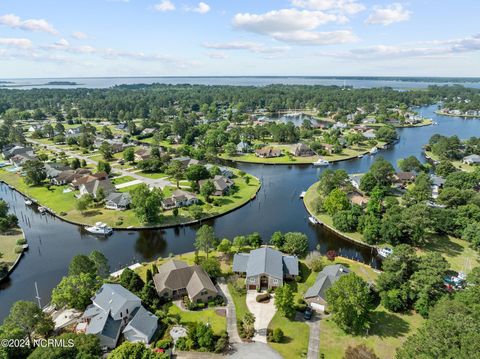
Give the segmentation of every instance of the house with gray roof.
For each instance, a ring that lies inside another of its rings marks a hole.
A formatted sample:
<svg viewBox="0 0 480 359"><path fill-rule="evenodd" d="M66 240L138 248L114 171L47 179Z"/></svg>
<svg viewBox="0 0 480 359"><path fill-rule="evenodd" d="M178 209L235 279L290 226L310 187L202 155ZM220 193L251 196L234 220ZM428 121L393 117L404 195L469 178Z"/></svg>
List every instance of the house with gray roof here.
<svg viewBox="0 0 480 359"><path fill-rule="evenodd" d="M131 202L131 197L129 193L113 192L112 191L105 199L105 208L109 209L118 210L126 210L129 206Z"/></svg>
<svg viewBox="0 0 480 359"><path fill-rule="evenodd" d="M326 293L329 288L342 276L351 272L341 264L337 264L335 265L330 265L325 267L322 271L318 273L317 277L314 283L305 293L304 298L314 309L318 309L324 311L327 303L326 298Z"/></svg>
<svg viewBox="0 0 480 359"><path fill-rule="evenodd" d="M161 265L158 269L159 273L155 274L154 279L154 284L158 294L161 298L166 300L188 296L191 302L199 303L201 302L206 303L219 295L219 292L208 275L203 268L197 265L192 266L188 266L185 262L177 260L172 260Z"/></svg>
<svg viewBox="0 0 480 359"><path fill-rule="evenodd" d="M131 320L124 329L122 333L127 341L132 342L141 342L146 344L150 343L151 340L154 335L157 328L158 318L153 314L148 311L142 306L140 306L134 311L133 316Z"/></svg>
<svg viewBox="0 0 480 359"><path fill-rule="evenodd" d="M86 194L91 194L95 199L99 190L102 190L105 196L107 196L111 193L115 191L115 187L114 186L108 178L103 180L95 179L93 180L80 185L79 188L80 192L80 196L82 196Z"/></svg>
<svg viewBox="0 0 480 359"><path fill-rule="evenodd" d="M81 318L86 324L85 333L95 335L99 338L101 346L110 349L115 348L124 327L127 334L126 339L134 339L134 341L142 341L147 344L153 335L157 328L157 322L152 314L148 315L144 312L147 311L142 307L140 298L123 287L118 284L104 284L97 292L92 299L92 304L88 306ZM132 326L128 327L128 324L138 315ZM148 317L146 321L141 323L138 322Z"/></svg>
<svg viewBox="0 0 480 359"><path fill-rule="evenodd" d="M216 175L213 180L209 179L204 180L200 180L199 183L200 189L204 185L209 181L213 182L214 188L215 186L215 192L212 194L215 196L222 196L227 194L232 186L234 185L234 181L226 177L220 175Z"/></svg>
<svg viewBox="0 0 480 359"><path fill-rule="evenodd" d="M273 289L282 286L285 279L294 279L299 273L299 269L298 258L295 256L285 255L281 252L272 248L267 247L263 247L251 251L250 253L239 253L235 254L233 262L233 272L246 275L246 283L247 289Z"/></svg>
<svg viewBox="0 0 480 359"><path fill-rule="evenodd" d="M464 157L462 161L463 163L471 165L478 164L480 163L480 156L475 154L474 154Z"/></svg>

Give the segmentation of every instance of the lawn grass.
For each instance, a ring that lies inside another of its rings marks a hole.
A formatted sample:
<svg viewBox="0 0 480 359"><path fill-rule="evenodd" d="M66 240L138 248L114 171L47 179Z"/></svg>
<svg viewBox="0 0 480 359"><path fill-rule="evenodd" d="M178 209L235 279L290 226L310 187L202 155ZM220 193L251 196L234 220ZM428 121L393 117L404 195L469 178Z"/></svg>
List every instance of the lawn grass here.
<svg viewBox="0 0 480 359"><path fill-rule="evenodd" d="M142 172L140 172L135 173L141 176L153 179L167 178L168 176L167 174L163 173L153 173L140 171Z"/></svg>
<svg viewBox="0 0 480 359"><path fill-rule="evenodd" d="M278 312L275 314L268 327L272 330L279 327L283 332L285 337L283 343L278 343L268 342L268 345L278 352L283 358L305 358L308 350L309 333L310 331L309 326L304 322L288 319Z"/></svg>
<svg viewBox="0 0 480 359"><path fill-rule="evenodd" d="M320 354L329 359L338 359L343 358L345 350L349 345L354 346L364 344L368 347L373 349L378 357L385 359L394 358L396 349L404 342L407 337L415 332L425 320L418 314L411 313L405 314L391 313L381 306L378 306L372 313L372 323L368 336L354 336L344 332L329 318L322 319L320 323Z"/></svg>
<svg viewBox="0 0 480 359"><path fill-rule="evenodd" d="M15 229L6 234L0 234L0 252L4 255L0 258L0 262L5 262L9 267L15 262L19 255L18 253L15 253L15 249L17 246L16 241L24 238L23 232L19 229Z"/></svg>
<svg viewBox="0 0 480 359"><path fill-rule="evenodd" d="M475 171L473 170L478 166L473 165L469 165L464 163L460 160L449 160L456 168L462 171L471 172ZM425 151L425 155L429 157L431 160L436 161L440 161L440 158L429 151Z"/></svg>
<svg viewBox="0 0 480 359"><path fill-rule="evenodd" d="M235 288L233 284L229 282L228 284L228 288L233 300L235 306L237 321L242 320L242 319L246 314L250 312L246 303L246 294L239 293ZM243 278L238 278L239 283L237 284L240 285L245 285L245 279Z"/></svg>
<svg viewBox="0 0 480 359"><path fill-rule="evenodd" d="M226 317L220 315L216 313L214 309L206 309L199 311L184 311L180 309L177 305L173 304L169 306L168 314L173 315L180 315L180 324L185 325L192 322L201 322L205 324L209 324L213 330L215 334L219 335L222 331L226 330Z"/></svg>
<svg viewBox="0 0 480 359"><path fill-rule="evenodd" d="M130 176L122 176L120 177L114 178L111 180L112 184L117 185L129 182L134 180L136 179Z"/></svg>

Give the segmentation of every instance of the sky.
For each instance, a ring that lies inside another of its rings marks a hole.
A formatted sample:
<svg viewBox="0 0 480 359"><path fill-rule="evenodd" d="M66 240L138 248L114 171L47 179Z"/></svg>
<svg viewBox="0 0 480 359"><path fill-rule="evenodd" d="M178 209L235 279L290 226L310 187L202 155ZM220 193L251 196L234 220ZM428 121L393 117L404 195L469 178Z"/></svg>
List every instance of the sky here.
<svg viewBox="0 0 480 359"><path fill-rule="evenodd" d="M480 0L475 0L273 0L10 0L0 0L0 78L140 76L480 76Z"/></svg>

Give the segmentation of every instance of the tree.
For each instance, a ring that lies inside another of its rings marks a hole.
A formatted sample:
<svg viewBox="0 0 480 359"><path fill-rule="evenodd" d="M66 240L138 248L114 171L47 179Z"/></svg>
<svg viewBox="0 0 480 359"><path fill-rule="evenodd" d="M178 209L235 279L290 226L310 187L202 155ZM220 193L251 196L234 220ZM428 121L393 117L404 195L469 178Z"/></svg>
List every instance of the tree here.
<svg viewBox="0 0 480 359"><path fill-rule="evenodd" d="M63 277L60 283L52 290L52 303L59 307L67 306L68 307L83 311L90 303L93 296L100 286L102 282L96 277L87 273L80 273L82 274Z"/></svg>
<svg viewBox="0 0 480 359"><path fill-rule="evenodd" d="M192 205L188 207L188 210L192 217L196 220L198 220L202 218L203 214L203 209L201 205Z"/></svg>
<svg viewBox="0 0 480 359"><path fill-rule="evenodd" d="M423 164L413 155L406 158L398 160L398 166L402 171L409 172L420 172L424 170Z"/></svg>
<svg viewBox="0 0 480 359"><path fill-rule="evenodd" d="M96 275L97 272L95 264L88 256L84 255L75 255L69 265L68 275L70 276L79 275L83 273L94 275Z"/></svg>
<svg viewBox="0 0 480 359"><path fill-rule="evenodd" d="M102 155L104 160L111 160L113 157L113 149L111 144L105 141L103 141L99 148L99 151Z"/></svg>
<svg viewBox="0 0 480 359"><path fill-rule="evenodd" d="M210 173L209 172L204 165L198 164L193 164L186 169L185 173L185 177L190 181L198 181L209 178L210 177Z"/></svg>
<svg viewBox="0 0 480 359"><path fill-rule="evenodd" d="M127 147L123 152L123 159L127 162L134 162L135 158L135 151L133 147Z"/></svg>
<svg viewBox="0 0 480 359"><path fill-rule="evenodd" d="M83 194L76 202L76 209L83 213L86 209L87 209L93 204L94 200L93 196L90 194Z"/></svg>
<svg viewBox="0 0 480 359"><path fill-rule="evenodd" d="M53 338L59 342L61 341L65 343L65 346L39 346L30 354L29 359L48 359L52 358L73 359L79 358L87 359L91 359L100 357L102 352L100 345L100 341L98 337L92 334L76 333L65 333Z"/></svg>
<svg viewBox="0 0 480 359"><path fill-rule="evenodd" d="M480 267L476 267L471 270L471 271L467 276L467 283L472 284L470 285L480 286Z"/></svg>
<svg viewBox="0 0 480 359"><path fill-rule="evenodd" d="M375 355L374 351L366 346L365 344L360 344L355 346L351 346L349 345L345 351L343 359L381 359L376 355Z"/></svg>
<svg viewBox="0 0 480 359"><path fill-rule="evenodd" d="M159 217L159 211L163 198L163 194L161 189L157 188L150 190L146 184L142 184L131 191L132 205L134 209L135 213L139 219L145 223L154 223L158 221Z"/></svg>
<svg viewBox="0 0 480 359"><path fill-rule="evenodd" d="M74 169L76 169L80 168L80 161L77 157L73 158L70 164L70 167Z"/></svg>
<svg viewBox="0 0 480 359"><path fill-rule="evenodd" d="M352 232L356 231L358 225L359 213L352 210L343 210L336 212L333 216L333 223L334 227L344 232Z"/></svg>
<svg viewBox="0 0 480 359"><path fill-rule="evenodd" d="M194 245L197 250L203 250L206 254L206 258L208 259L209 252L213 249L216 241L214 230L210 225L204 225L197 230L196 235L195 241Z"/></svg>
<svg viewBox="0 0 480 359"><path fill-rule="evenodd" d="M307 256L305 260L306 264L307 264L308 268L315 272L319 272L322 270L325 265L324 259L320 253L321 252L315 251L311 251Z"/></svg>
<svg viewBox="0 0 480 359"><path fill-rule="evenodd" d="M111 359L166 359L168 356L165 354L157 353L146 347L143 343L137 342L138 343L133 343L126 341L116 348L109 354L108 358Z"/></svg>
<svg viewBox="0 0 480 359"><path fill-rule="evenodd" d="M277 310L281 313L288 318L292 318L295 313L294 294L292 289L289 284L284 283L284 285L279 287L275 291L274 304Z"/></svg>
<svg viewBox="0 0 480 359"><path fill-rule="evenodd" d="M262 240L261 235L257 232L253 232L247 236L247 241L250 246L254 248L259 248L262 244L263 243Z"/></svg>
<svg viewBox="0 0 480 359"><path fill-rule="evenodd" d="M108 174L110 174L111 170L111 167L109 163L108 162L100 161L97 164L97 170L100 172L104 172Z"/></svg>
<svg viewBox="0 0 480 359"><path fill-rule="evenodd" d="M114 137L112 132L110 128L107 126L103 126L102 129L102 135L107 139L112 139Z"/></svg>
<svg viewBox="0 0 480 359"><path fill-rule="evenodd" d="M201 188L200 192L203 197L204 195L205 200L208 202L212 201L211 200L210 196L215 192L215 188L214 184L211 180L207 180L201 187Z"/></svg>
<svg viewBox="0 0 480 359"><path fill-rule="evenodd" d="M107 278L109 275L110 271L110 267L107 259L103 253L97 250L95 250L90 253L89 258L94 264L96 270L96 274L99 276L103 278Z"/></svg>
<svg viewBox="0 0 480 359"><path fill-rule="evenodd" d="M237 252L242 250L247 244L248 242L246 237L244 236L235 236L233 240L233 244L236 248L237 246Z"/></svg>
<svg viewBox="0 0 480 359"><path fill-rule="evenodd" d="M441 161L435 168L435 173L439 176L445 178L450 174L457 171L457 168L449 161Z"/></svg>
<svg viewBox="0 0 480 359"><path fill-rule="evenodd" d="M276 247L280 250L282 250L285 240L285 238L281 231L277 231L273 233L270 239L270 244L275 246Z"/></svg>
<svg viewBox="0 0 480 359"><path fill-rule="evenodd" d="M221 271L220 262L215 258L207 258L209 259L204 259L200 264L201 266L210 277L215 278L220 277L222 273Z"/></svg>
<svg viewBox="0 0 480 359"><path fill-rule="evenodd" d="M374 187L378 186L388 188L392 185L393 179L393 175L395 171L392 165L387 161L381 157L377 157L370 169L361 179L360 188L363 191L368 192L372 191Z"/></svg>
<svg viewBox="0 0 480 359"><path fill-rule="evenodd" d="M349 200L345 192L338 188L336 188L330 192L324 200L323 207L327 213L331 216L340 211L349 209L351 205Z"/></svg>
<svg viewBox="0 0 480 359"><path fill-rule="evenodd" d="M41 184L46 178L46 173L44 165L41 161L37 160L28 160L22 165L22 169L25 174L25 184L37 186Z"/></svg>
<svg viewBox="0 0 480 359"><path fill-rule="evenodd" d="M182 165L180 161L173 160L175 161L171 161L166 170L166 174L174 178L176 182L177 188L179 188L179 181L183 178L184 174L183 166Z"/></svg>
<svg viewBox="0 0 480 359"><path fill-rule="evenodd" d="M51 318L38 307L35 303L28 301L17 301L12 306L8 315L4 321L4 325L11 328L19 328L29 340L29 343L32 343L32 334L45 335L54 330L54 324Z"/></svg>
<svg viewBox="0 0 480 359"><path fill-rule="evenodd" d="M132 270L128 268L125 268L120 276L120 284L127 289L135 293L139 293L141 291L145 284L138 274Z"/></svg>
<svg viewBox="0 0 480 359"><path fill-rule="evenodd" d="M225 254L229 253L231 251L232 243L232 242L225 238L224 238L217 247L217 251L221 252Z"/></svg>
<svg viewBox="0 0 480 359"><path fill-rule="evenodd" d="M370 291L366 282L359 276L352 272L339 278L327 291L327 299L328 307L332 314L333 321L344 331L358 334L369 327L369 322L371 307L371 298Z"/></svg>
<svg viewBox="0 0 480 359"><path fill-rule="evenodd" d="M344 187L348 181L348 174L343 170L338 170L326 169L321 173L318 186L318 190L325 196L329 194L335 189Z"/></svg>
<svg viewBox="0 0 480 359"><path fill-rule="evenodd" d="M236 147L234 143L233 143L230 142L225 145L224 146L223 148L225 152L228 156L233 156L235 155L237 151L236 152Z"/></svg>
<svg viewBox="0 0 480 359"><path fill-rule="evenodd" d="M285 234L285 242L283 246L283 250L287 253L301 257L305 255L308 249L308 238L305 234L298 232L289 232Z"/></svg>
<svg viewBox="0 0 480 359"><path fill-rule="evenodd" d="M467 225L463 231L461 237L464 241L465 240L470 243L473 248L479 249L480 247L480 223L478 222L472 222Z"/></svg>

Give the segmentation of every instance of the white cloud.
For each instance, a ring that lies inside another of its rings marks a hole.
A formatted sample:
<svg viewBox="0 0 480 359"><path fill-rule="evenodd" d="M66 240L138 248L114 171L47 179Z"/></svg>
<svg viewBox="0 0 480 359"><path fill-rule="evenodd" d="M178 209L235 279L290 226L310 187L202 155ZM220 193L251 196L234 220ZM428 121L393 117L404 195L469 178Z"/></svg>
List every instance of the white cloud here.
<svg viewBox="0 0 480 359"><path fill-rule="evenodd" d="M365 6L361 3L356 0L292 0L291 2L293 6L302 8L306 8L311 10L326 11L330 11L348 14L351 15L365 10Z"/></svg>
<svg viewBox="0 0 480 359"><path fill-rule="evenodd" d="M7 14L0 17L0 25L4 25L13 29L21 29L26 31L45 32L53 34L57 34L58 33L56 29L44 19L33 19L21 20L21 18L13 14Z"/></svg>
<svg viewBox="0 0 480 359"><path fill-rule="evenodd" d="M74 38L79 40L83 40L88 38L88 35L86 33L79 31L77 31L72 33L72 37L74 37Z"/></svg>
<svg viewBox="0 0 480 359"><path fill-rule="evenodd" d="M187 11L196 12L201 14L205 14L209 12L211 8L210 7L207 3L203 2L199 2L196 7L188 7L190 6L185 7L186 12Z"/></svg>
<svg viewBox="0 0 480 359"><path fill-rule="evenodd" d="M169 0L162 0L161 2L153 6L156 11L163 12L172 11L176 8L174 3L173 3Z"/></svg>
<svg viewBox="0 0 480 359"><path fill-rule="evenodd" d="M227 59L228 57L225 53L219 52L208 52L207 55L209 58L214 59Z"/></svg>
<svg viewBox="0 0 480 359"><path fill-rule="evenodd" d="M358 37L349 30L340 30L336 31L325 32L303 31L299 31L284 33L273 34L274 38L278 40L296 44L299 45L329 45L349 43L353 42L358 41Z"/></svg>
<svg viewBox="0 0 480 359"><path fill-rule="evenodd" d="M286 46L280 47L270 47L265 45L261 43L254 42L240 41L230 41L232 42L218 43L207 43L203 45L206 48L218 50L245 50L256 53L277 53L286 51L290 48Z"/></svg>
<svg viewBox="0 0 480 359"><path fill-rule="evenodd" d="M32 44L31 40L23 38L0 38L0 45L3 45L11 47L22 48L28 48L32 46Z"/></svg>
<svg viewBox="0 0 480 359"><path fill-rule="evenodd" d="M373 11L367 19L365 23L372 24L380 24L386 26L397 22L401 22L409 20L411 13L409 10L403 8L402 4L398 3L394 3L384 7L374 7Z"/></svg>

